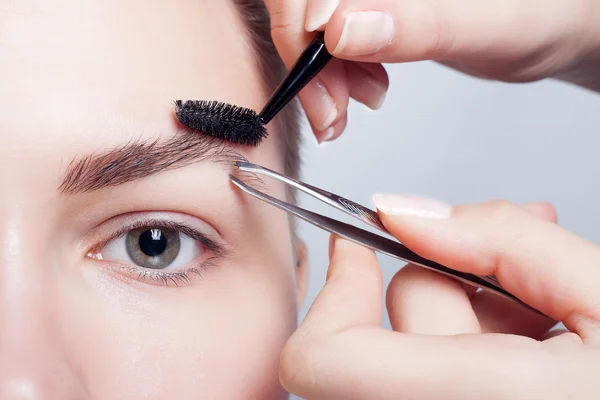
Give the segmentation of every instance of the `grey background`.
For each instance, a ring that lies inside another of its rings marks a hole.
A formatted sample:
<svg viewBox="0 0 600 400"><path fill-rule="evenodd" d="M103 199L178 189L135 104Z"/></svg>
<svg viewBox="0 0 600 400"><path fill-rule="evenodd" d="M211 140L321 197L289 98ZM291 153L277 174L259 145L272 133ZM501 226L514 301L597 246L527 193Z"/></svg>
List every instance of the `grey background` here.
<svg viewBox="0 0 600 400"><path fill-rule="evenodd" d="M380 192L424 195L452 203L468 203L501 198L516 202L549 201L557 207L560 225L600 245L600 186L597 181L600 170L600 95L561 82L549 81L518 85L478 80L433 63L426 62L387 66L391 84L386 104L381 110L371 111L356 103L350 105L348 127L341 138L330 144L318 146L311 133L305 128L303 180L371 207L371 195ZM328 262L328 233L300 221L300 234L307 242L310 252L310 284L308 296L299 317L303 318L310 305L323 286ZM322 213L351 221L317 202L301 195L300 204ZM403 264L382 255L380 259L386 283ZM390 327L386 317L383 325Z"/></svg>

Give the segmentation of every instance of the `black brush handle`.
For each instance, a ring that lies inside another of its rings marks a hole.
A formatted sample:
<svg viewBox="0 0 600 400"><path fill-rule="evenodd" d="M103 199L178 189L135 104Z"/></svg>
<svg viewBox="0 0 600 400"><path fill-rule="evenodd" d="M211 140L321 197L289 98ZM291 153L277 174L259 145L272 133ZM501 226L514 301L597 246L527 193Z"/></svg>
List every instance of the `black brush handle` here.
<svg viewBox="0 0 600 400"><path fill-rule="evenodd" d="M275 91L259 115L260 121L264 124L269 123L298 93L302 88L324 68L332 57L325 45L323 32L319 32L313 40L303 52L290 70L288 74Z"/></svg>

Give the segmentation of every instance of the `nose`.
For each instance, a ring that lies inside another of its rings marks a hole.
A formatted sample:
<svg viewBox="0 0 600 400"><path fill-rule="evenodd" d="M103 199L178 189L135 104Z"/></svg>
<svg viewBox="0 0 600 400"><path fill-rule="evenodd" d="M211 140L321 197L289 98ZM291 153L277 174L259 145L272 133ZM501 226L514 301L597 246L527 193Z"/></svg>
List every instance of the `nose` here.
<svg viewBox="0 0 600 400"><path fill-rule="evenodd" d="M28 246L28 242L40 244L40 240L35 240L35 232L26 233L16 226L9 227L0 224L0 303L0 400L53 400L88 399L85 389L70 358L68 341L61 333L61 318L57 293L57 278L51 265L44 265L43 251Z"/></svg>

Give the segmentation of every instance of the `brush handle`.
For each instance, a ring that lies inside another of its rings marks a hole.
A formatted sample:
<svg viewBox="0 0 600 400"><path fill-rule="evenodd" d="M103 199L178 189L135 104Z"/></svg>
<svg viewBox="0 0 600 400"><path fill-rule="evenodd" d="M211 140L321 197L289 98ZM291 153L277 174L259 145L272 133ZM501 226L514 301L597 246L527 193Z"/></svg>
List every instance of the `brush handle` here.
<svg viewBox="0 0 600 400"><path fill-rule="evenodd" d="M323 32L319 32L313 40L303 52L290 70L288 74L275 91L259 115L260 121L264 124L269 123L298 93L302 88L324 68L332 57L325 45Z"/></svg>

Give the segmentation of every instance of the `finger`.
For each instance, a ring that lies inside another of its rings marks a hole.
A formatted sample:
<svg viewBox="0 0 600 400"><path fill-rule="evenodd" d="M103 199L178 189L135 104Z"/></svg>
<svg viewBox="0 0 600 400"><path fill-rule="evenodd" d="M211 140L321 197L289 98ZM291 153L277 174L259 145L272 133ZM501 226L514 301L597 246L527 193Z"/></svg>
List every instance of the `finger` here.
<svg viewBox="0 0 600 400"><path fill-rule="evenodd" d="M307 0L264 0L270 14L272 39L282 59L289 69L314 36L314 34L306 31L304 28L304 22L307 4Z"/></svg>
<svg viewBox="0 0 600 400"><path fill-rule="evenodd" d="M436 60L465 60L486 54L500 59L532 53L535 49L552 48L559 57L561 53L570 54L583 48L587 42L591 46L590 33L581 27L588 19L589 7L584 0L558 0L551 2L539 0L525 2L518 0L487 2L471 0L436 1L386 0L341 0L339 5L327 23L326 34L326 44L334 56L355 61L384 62L401 62L431 59Z"/></svg>
<svg viewBox="0 0 600 400"><path fill-rule="evenodd" d="M548 203L544 202L536 202L534 203L530 203L522 205L521 207L537 216L538 217L548 222L557 223L558 219L556 210L554 206Z"/></svg>
<svg viewBox="0 0 600 400"><path fill-rule="evenodd" d="M525 302L556 320L565 322L569 329L576 328L580 318L600 320L600 267L600 249L554 224L536 217L517 206L506 202L496 202L452 207L430 200L391 195L387 196L374 196L383 222L391 233L419 255L458 270L484 276L496 275L504 287Z"/></svg>
<svg viewBox="0 0 600 400"><path fill-rule="evenodd" d="M325 338L308 338L286 347L282 355L281 383L288 391L303 398L316 399L491 399L524 399L565 398L568 392L587 383L587 391L600 364L597 357L583 346L572 345L562 347L554 343L547 345L524 337L509 335L474 335L440 336L403 334L375 327L359 326L341 331Z"/></svg>
<svg viewBox="0 0 600 400"><path fill-rule="evenodd" d="M318 30L323 30L336 8L339 4L339 0L308 0L307 10L305 20L305 29L310 32Z"/></svg>
<svg viewBox="0 0 600 400"><path fill-rule="evenodd" d="M498 333L513 334L530 337L539 340L543 339L549 329L556 325L555 321L528 310L509 300L495 295L486 291L480 291L473 295L471 299L472 307L479 321L482 333ZM551 204L542 202L538 202L521 205L523 209L548 222L557 223L557 218L556 210Z"/></svg>
<svg viewBox="0 0 600 400"><path fill-rule="evenodd" d="M387 73L381 64L372 64L347 62L346 67L347 79L350 92L350 97L374 110L381 108L385 100L389 85L389 79Z"/></svg>
<svg viewBox="0 0 600 400"><path fill-rule="evenodd" d="M542 340L547 331L556 325L556 321L527 309L514 302L486 291L480 291L475 294L471 300L472 308L476 315L480 325L482 333L498 333L511 334L525 336L538 340Z"/></svg>
<svg viewBox="0 0 600 400"><path fill-rule="evenodd" d="M409 264L398 272L393 278L387 290L387 308L392 328L398 332L411 333L447 335L463 333L505 333L521 335L539 339L553 326L555 322L520 306L515 303L485 291L475 292L474 287L429 270ZM520 206L525 210L545 220L556 222L556 212L553 206L547 203L531 203Z"/></svg>
<svg viewBox="0 0 600 400"><path fill-rule="evenodd" d="M325 285L316 298L299 327L290 338L282 352L280 370L280 380L285 389L293 393L300 391L308 384L307 380L312 378L296 371L306 360L302 352L298 352L307 342L318 341L354 326L380 326L382 314L383 279L380 268L374 253L369 249L332 235L329 244L330 261Z"/></svg>
<svg viewBox="0 0 600 400"><path fill-rule="evenodd" d="M325 132L343 118L349 102L349 90L343 61L334 59L298 94L312 127L318 133ZM307 0L296 0L280 1L272 0L267 3L271 16L271 33L273 41L282 59L287 67L291 68L305 48L314 37L314 33L307 32L304 28L304 24L307 4ZM322 137L317 136L318 141L322 141Z"/></svg>
<svg viewBox="0 0 600 400"><path fill-rule="evenodd" d="M327 282L313 303L299 328L292 338L305 335L307 330L316 335L326 335L352 326L367 325L380 326L382 314L383 279L377 259L373 251L344 239L335 236L330 243L331 247L331 259L327 274Z"/></svg>
<svg viewBox="0 0 600 400"><path fill-rule="evenodd" d="M396 273L389 285L387 291L387 307L391 325L394 330L399 332L408 333L438 335L453 335L467 333L480 333L480 327L469 298L459 282L443 275L414 265L409 264Z"/></svg>
<svg viewBox="0 0 600 400"><path fill-rule="evenodd" d="M318 76L311 81L307 86L300 91L299 97L317 139L320 143L331 139L332 137L327 138L328 134L335 130L335 125L345 117L350 96L349 91L344 63L342 60L333 59L321 72Z"/></svg>
<svg viewBox="0 0 600 400"><path fill-rule="evenodd" d="M304 18L307 5L307 0L264 0L265 5L270 14L272 24L277 25L281 25L290 24L291 21L297 20L299 13L303 19Z"/></svg>
<svg viewBox="0 0 600 400"><path fill-rule="evenodd" d="M320 144L323 143L334 140L342 134L346 127L348 118L346 113L344 113L341 119L332 126L324 131L320 131L316 129L311 125L317 139Z"/></svg>

